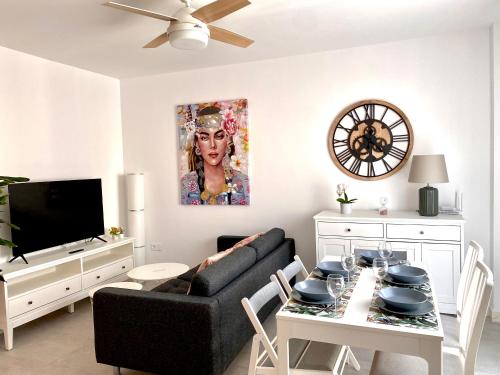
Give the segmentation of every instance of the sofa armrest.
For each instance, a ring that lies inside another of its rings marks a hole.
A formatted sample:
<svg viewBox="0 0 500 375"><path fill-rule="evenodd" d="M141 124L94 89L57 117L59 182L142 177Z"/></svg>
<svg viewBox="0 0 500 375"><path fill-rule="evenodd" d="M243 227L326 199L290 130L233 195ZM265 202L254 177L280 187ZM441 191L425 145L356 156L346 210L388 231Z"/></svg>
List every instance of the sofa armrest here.
<svg viewBox="0 0 500 375"><path fill-rule="evenodd" d="M249 236L222 235L217 238L217 250L218 252L223 251L232 247L237 243L242 240Z"/></svg>
<svg viewBox="0 0 500 375"><path fill-rule="evenodd" d="M220 358L217 354L220 350L220 313L218 303L214 298L148 291L141 291L113 288L104 288L94 293L93 306L96 358L98 363L155 373L185 374L198 372L201 367L208 374L218 374L222 372Z"/></svg>

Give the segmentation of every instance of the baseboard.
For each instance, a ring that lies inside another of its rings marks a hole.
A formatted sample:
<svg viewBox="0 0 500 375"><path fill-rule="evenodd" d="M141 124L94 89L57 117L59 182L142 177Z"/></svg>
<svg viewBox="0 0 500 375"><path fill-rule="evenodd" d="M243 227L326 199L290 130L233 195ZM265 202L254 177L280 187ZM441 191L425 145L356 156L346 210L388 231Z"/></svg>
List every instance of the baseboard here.
<svg viewBox="0 0 500 375"><path fill-rule="evenodd" d="M492 317L492 321L496 323L500 323L500 311L492 311L491 315Z"/></svg>

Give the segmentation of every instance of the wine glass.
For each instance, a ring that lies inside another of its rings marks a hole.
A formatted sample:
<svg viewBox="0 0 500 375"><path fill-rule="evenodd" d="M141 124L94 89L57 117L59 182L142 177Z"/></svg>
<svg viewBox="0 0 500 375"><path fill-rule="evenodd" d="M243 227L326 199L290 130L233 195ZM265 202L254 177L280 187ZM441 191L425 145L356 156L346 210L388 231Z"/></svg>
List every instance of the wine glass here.
<svg viewBox="0 0 500 375"><path fill-rule="evenodd" d="M392 248L391 244L385 241L380 241L378 245L378 252L381 258L386 259L391 257L392 255Z"/></svg>
<svg viewBox="0 0 500 375"><path fill-rule="evenodd" d="M348 284L350 281L350 272L354 270L356 266L356 259L354 254L350 253L348 254L343 254L341 257L341 263L343 268L347 271L348 275Z"/></svg>
<svg viewBox="0 0 500 375"><path fill-rule="evenodd" d="M341 297L342 294L345 286L344 279L343 275L335 274L331 274L327 276L327 289L329 294L334 298L335 306L335 312L337 312L337 298Z"/></svg>
<svg viewBox="0 0 500 375"><path fill-rule="evenodd" d="M388 271L388 263L387 259L380 258L376 258L373 260L373 264L372 266L374 274L378 280L379 281L381 281L386 275Z"/></svg>

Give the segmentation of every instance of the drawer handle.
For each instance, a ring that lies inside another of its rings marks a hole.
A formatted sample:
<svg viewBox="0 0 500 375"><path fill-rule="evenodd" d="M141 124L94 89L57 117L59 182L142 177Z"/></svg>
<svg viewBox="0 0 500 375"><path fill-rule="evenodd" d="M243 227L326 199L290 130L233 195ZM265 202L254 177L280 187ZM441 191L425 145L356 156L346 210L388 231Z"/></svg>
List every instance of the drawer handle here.
<svg viewBox="0 0 500 375"><path fill-rule="evenodd" d="M123 266L120 268L124 269L127 267L125 266Z"/></svg>
<svg viewBox="0 0 500 375"><path fill-rule="evenodd" d="M32 305L33 303L33 301L28 301L28 305Z"/></svg>
<svg viewBox="0 0 500 375"><path fill-rule="evenodd" d="M97 275L99 276L96 276L97 279L100 279L101 276Z"/></svg>
<svg viewBox="0 0 500 375"><path fill-rule="evenodd" d="M422 235L424 234L424 231L421 231L419 232L421 236Z"/></svg>
<svg viewBox="0 0 500 375"><path fill-rule="evenodd" d="M66 291L69 291L70 289L70 287L66 287Z"/></svg>
<svg viewBox="0 0 500 375"><path fill-rule="evenodd" d="M350 228L346 228L345 231L347 232L351 232L351 229Z"/></svg>

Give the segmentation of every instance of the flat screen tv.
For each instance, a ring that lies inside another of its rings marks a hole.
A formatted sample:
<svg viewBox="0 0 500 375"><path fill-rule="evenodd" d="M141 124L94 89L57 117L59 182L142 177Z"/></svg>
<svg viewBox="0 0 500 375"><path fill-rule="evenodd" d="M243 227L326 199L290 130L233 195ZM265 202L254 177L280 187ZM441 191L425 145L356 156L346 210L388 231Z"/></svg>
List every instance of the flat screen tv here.
<svg viewBox="0 0 500 375"><path fill-rule="evenodd" d="M10 221L20 227L20 230L12 230L12 241L18 246L13 248L13 256L17 257L27 253L81 240L101 236L104 232L101 179L86 179L84 180L77 180L34 182L13 184L8 186L10 213Z"/></svg>

